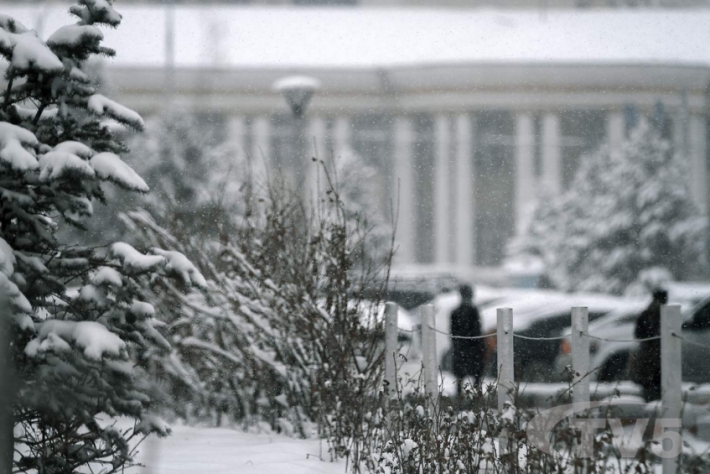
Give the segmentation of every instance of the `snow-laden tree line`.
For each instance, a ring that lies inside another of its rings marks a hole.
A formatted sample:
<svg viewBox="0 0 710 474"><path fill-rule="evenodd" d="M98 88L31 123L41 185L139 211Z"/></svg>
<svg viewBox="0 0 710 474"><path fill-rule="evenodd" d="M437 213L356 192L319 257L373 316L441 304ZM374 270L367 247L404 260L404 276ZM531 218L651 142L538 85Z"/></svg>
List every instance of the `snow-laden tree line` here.
<svg viewBox="0 0 710 474"><path fill-rule="evenodd" d="M511 254L533 256L542 259L551 285L566 291L591 291L619 294L638 291L645 286L656 284L669 279L685 279L704 275L707 270L706 221L694 203L690 191L688 158L677 153L652 124L643 120L629 135L619 150L613 150L607 145L581 160L580 167L568 189L560 196L542 196L526 232L511 245Z"/></svg>
<svg viewBox="0 0 710 474"><path fill-rule="evenodd" d="M129 150L115 124L138 133L146 127L140 115L98 92L98 85L87 72L91 58L116 54L102 44L102 27L118 27L122 19L110 0L80 0L69 10L78 20L43 38L10 17L0 15L0 53L7 62L0 113L0 295L6 302L0 321L3 388L0 403L1 472L116 472L131 464L139 441L148 434L168 435L169 429L158 415L235 422L309 436L318 430L333 441L334 455L345 455L365 414L364 397L377 398L381 382L381 304L363 298L363 289L384 285L392 244L378 225L365 218L369 205L348 169L361 167L354 159L329 168L317 159L312 166L324 166L328 179L315 203L305 204L278 180L255 180L235 164L236 191L227 206L222 198L183 203L165 198L172 190L163 187L157 200L142 200L145 209L119 214L125 228L119 241L80 245L82 232L101 210L116 208L114 187L139 196L150 191L146 181L124 161ZM143 170L164 176L172 153L158 150L158 167ZM115 423L118 418L133 420L130 425ZM186 183L198 192L203 183Z"/></svg>

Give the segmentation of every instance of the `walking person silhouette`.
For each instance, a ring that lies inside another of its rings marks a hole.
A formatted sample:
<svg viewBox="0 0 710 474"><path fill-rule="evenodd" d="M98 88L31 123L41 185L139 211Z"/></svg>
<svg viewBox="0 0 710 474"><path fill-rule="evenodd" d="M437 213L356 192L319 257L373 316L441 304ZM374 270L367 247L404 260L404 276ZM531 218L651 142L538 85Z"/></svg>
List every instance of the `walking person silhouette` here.
<svg viewBox="0 0 710 474"><path fill-rule="evenodd" d="M460 337L476 337L481 335L480 315L477 307L473 304L474 291L470 285L462 285L459 289L461 296L461 304L451 313L452 357L453 373L456 378L457 396L461 398L463 379L468 376L473 377L476 385L480 384L483 373L485 347L482 339L464 339Z"/></svg>

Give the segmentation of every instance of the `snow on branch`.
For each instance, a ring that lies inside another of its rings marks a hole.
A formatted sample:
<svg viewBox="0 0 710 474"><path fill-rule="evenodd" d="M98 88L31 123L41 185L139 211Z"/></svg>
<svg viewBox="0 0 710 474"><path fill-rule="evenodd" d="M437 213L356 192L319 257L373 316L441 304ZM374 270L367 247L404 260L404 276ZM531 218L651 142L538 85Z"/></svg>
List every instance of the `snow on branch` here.
<svg viewBox="0 0 710 474"><path fill-rule="evenodd" d="M119 122L127 125L137 130L141 131L145 128L145 123L138 113L100 94L94 94L88 99L87 106L88 110L99 116L107 116L114 119Z"/></svg>
<svg viewBox="0 0 710 474"><path fill-rule="evenodd" d="M79 5L74 5L70 7L70 13L81 19L84 24L105 24L116 28L120 23L122 19L121 15L113 9L112 5L106 0L79 0Z"/></svg>
<svg viewBox="0 0 710 474"><path fill-rule="evenodd" d="M124 267L132 271L146 271L151 270L164 263L166 259L162 256L158 255L147 255L143 254L127 243L121 242L116 242L111 247L111 252L112 256L120 261Z"/></svg>
<svg viewBox="0 0 710 474"><path fill-rule="evenodd" d="M72 153L60 151L52 151L40 156L39 165L40 163L40 181L44 182L51 181L61 178L69 174L77 174L83 177L92 178L95 176L94 170L87 161Z"/></svg>
<svg viewBox="0 0 710 474"><path fill-rule="evenodd" d="M100 179L111 181L126 189L141 192L148 192L149 188L145 182L129 165L124 162L115 154L108 152L95 154L90 160L90 164Z"/></svg>
<svg viewBox="0 0 710 474"><path fill-rule="evenodd" d="M39 164L37 160L33 149L38 145L38 141L33 133L25 129L6 122L0 122L0 162L8 165L12 170L22 172L39 169Z"/></svg>
<svg viewBox="0 0 710 474"><path fill-rule="evenodd" d="M75 48L83 44L89 44L97 45L104 37L102 32L96 27L92 25L67 25L60 28L51 35L47 40L47 45L53 47Z"/></svg>
<svg viewBox="0 0 710 474"><path fill-rule="evenodd" d="M122 275L116 270L110 267L102 266L97 269L97 271L92 274L91 279L91 283L96 286L100 286L105 285L113 286L119 288L123 286Z"/></svg>
<svg viewBox="0 0 710 474"><path fill-rule="evenodd" d="M159 437L165 437L171 434L171 427L161 419L155 416L146 414L141 417L141 420L136 427L137 432L147 435L155 432Z"/></svg>
<svg viewBox="0 0 710 474"><path fill-rule="evenodd" d="M84 144L79 142L73 141L66 141L61 143L60 143L54 147L55 151L67 152L76 155L81 158L87 160L91 158L94 154L94 152L91 148Z"/></svg>
<svg viewBox="0 0 710 474"><path fill-rule="evenodd" d="M13 250L11 246L4 239L0 237L0 272L8 277L10 277L14 272L14 267L16 263L16 258Z"/></svg>
<svg viewBox="0 0 710 474"><path fill-rule="evenodd" d="M33 120L35 117L38 111L37 109L28 109L20 107L13 103L12 107L19 117L24 120ZM48 120L53 119L57 116L59 108L53 108L51 109L44 109L39 119L40 123Z"/></svg>
<svg viewBox="0 0 710 474"><path fill-rule="evenodd" d="M13 69L20 72L25 72L32 69L36 69L48 73L55 73L63 70L63 64L42 40L38 37L36 32L28 29L12 18L5 15L0 15L0 52L10 63Z"/></svg>
<svg viewBox="0 0 710 474"><path fill-rule="evenodd" d="M0 273L0 296L7 298L11 302L13 307L19 312L28 314L32 312L32 306L24 295L13 282L6 277L4 273ZM16 315L14 316L18 317L21 315Z"/></svg>
<svg viewBox="0 0 710 474"><path fill-rule="evenodd" d="M194 285L200 288L207 288L207 283L203 276L190 260L181 253L177 251L168 251L156 248L151 251L166 258L166 272L178 275L186 286L190 287Z"/></svg>
<svg viewBox="0 0 710 474"><path fill-rule="evenodd" d="M51 320L39 324L39 332L37 337L29 342L25 348L25 353L32 358L50 350L68 350L66 343L70 343L82 350L85 357L94 360L100 360L105 356L112 356L116 358L122 358L126 356L126 344L117 335L110 332L105 326L93 321L79 321Z"/></svg>

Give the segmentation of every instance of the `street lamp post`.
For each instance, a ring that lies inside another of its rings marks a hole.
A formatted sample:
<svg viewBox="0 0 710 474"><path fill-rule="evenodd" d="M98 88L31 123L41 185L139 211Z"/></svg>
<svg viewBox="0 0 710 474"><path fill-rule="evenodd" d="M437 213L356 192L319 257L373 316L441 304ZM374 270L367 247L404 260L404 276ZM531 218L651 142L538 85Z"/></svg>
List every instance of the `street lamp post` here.
<svg viewBox="0 0 710 474"><path fill-rule="evenodd" d="M314 94L320 87L320 81L311 77L298 75L285 77L275 82L273 87L284 96L294 117L296 130L295 142L292 151L289 155L290 159L289 165L292 169L297 187L304 184L305 172L309 167L309 163L305 112ZM310 191L307 186L303 186L306 199Z"/></svg>

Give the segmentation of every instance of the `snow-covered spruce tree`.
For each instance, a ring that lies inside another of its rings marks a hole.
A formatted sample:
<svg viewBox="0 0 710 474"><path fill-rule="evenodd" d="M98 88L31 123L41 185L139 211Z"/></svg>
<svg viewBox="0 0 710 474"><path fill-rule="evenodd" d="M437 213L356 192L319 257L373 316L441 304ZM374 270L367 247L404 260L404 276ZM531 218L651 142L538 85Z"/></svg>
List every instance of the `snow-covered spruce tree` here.
<svg viewBox="0 0 710 474"><path fill-rule="evenodd" d="M153 306L146 300L146 289L165 278L176 279L181 286L205 285L202 276L182 254L154 249L149 256L122 242L102 247L84 248L58 240L57 231L67 225L80 227L92 214L93 202L105 202L103 187L107 181L133 192L148 192L145 182L118 156L126 148L102 122L109 118L140 131L144 125L139 115L98 93L82 67L92 55L112 56L115 52L100 45L103 37L98 25L117 27L122 19L109 0L81 0L69 9L79 22L60 28L44 41L16 20L0 14L0 53L7 62L0 113L0 290L12 301L11 350L15 368L14 421L14 466L0 466L3 472L73 473L78 472L115 472L130 464L136 438L149 433L167 434L168 429L159 419L147 413L155 390L141 368L154 352L171 348L159 331ZM117 428L111 419L120 416L135 420L133 426Z"/></svg>
<svg viewBox="0 0 710 474"><path fill-rule="evenodd" d="M670 146L651 125L643 121L630 135L617 154L606 146L584 159L568 191L559 197L541 200L526 234L511 246L511 253L522 252L538 256L543 260L549 279L558 288L570 291L598 291L620 294L650 273L666 272L678 280L705 270L705 236L706 222L694 205L689 190L684 157L673 153Z"/></svg>

